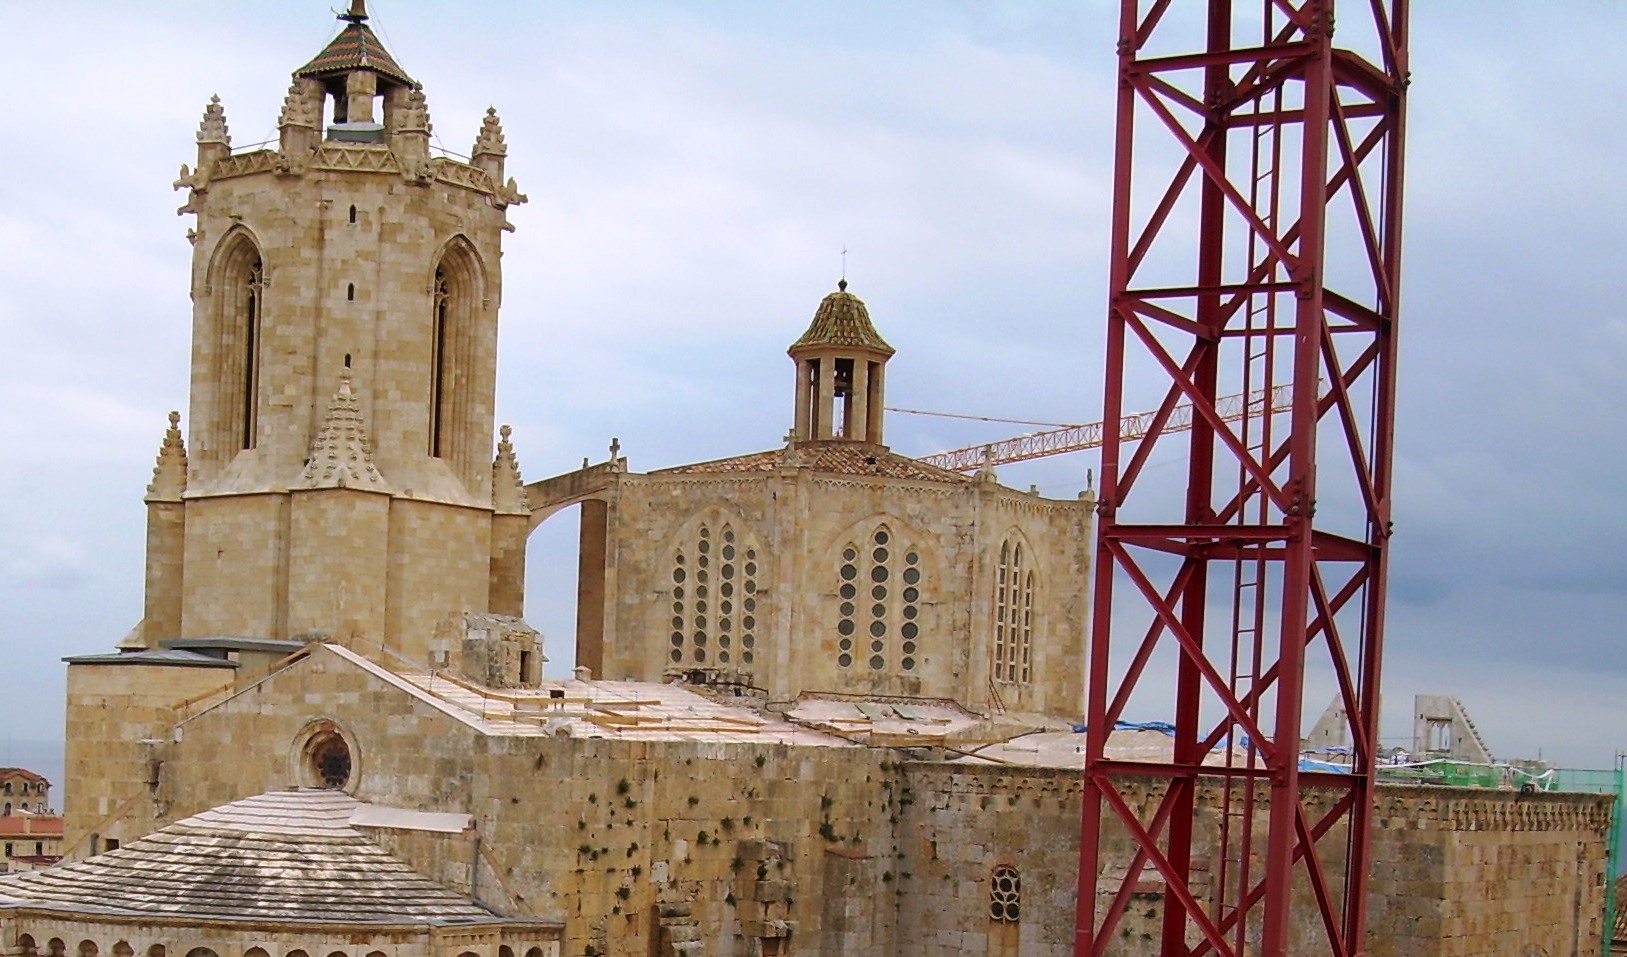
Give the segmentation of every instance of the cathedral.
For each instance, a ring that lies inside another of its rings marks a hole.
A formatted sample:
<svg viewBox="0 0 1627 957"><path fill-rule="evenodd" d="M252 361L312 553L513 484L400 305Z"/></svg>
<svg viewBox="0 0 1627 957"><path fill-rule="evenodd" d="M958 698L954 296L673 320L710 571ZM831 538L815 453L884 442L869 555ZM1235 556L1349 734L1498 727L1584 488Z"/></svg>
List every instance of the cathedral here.
<svg viewBox="0 0 1627 957"><path fill-rule="evenodd" d="M502 237L524 195L506 174L502 123L489 109L466 159L432 151L426 91L384 47L354 0L335 39L292 75L273 146L234 151L222 103L205 107L195 158L175 181L193 218L191 395L186 417L172 412L147 493L146 595L140 623L109 653L68 659L66 862L0 880L0 947L21 957L499 957L842 954L1072 954L1092 496L1053 500L1001 486L990 468L968 477L894 453L884 442L886 367L896 356L863 302L841 282L803 324L791 317L784 446L638 474L620 457L528 484L495 404ZM1404 863L1375 886L1379 954L1454 954L1442 929L1472 906L1541 891L1519 934L1585 936L1586 905L1600 893L1608 800L1584 795L1535 795L1515 809L1495 793L1443 797L1390 787L1381 791L1379 858ZM544 678L545 642L524 620L527 537L550 516L572 506L582 512L573 679ZM1482 875L1413 907L1415 892L1511 829L1539 852L1502 862L1514 892ZM1116 912L1124 955L1151 953L1164 886L1153 869ZM1124 749L1158 760L1159 732L1125 730ZM1542 854L1598 863L1560 876L1543 869ZM1128 834L1115 835L1116 867L1133 867Z"/></svg>

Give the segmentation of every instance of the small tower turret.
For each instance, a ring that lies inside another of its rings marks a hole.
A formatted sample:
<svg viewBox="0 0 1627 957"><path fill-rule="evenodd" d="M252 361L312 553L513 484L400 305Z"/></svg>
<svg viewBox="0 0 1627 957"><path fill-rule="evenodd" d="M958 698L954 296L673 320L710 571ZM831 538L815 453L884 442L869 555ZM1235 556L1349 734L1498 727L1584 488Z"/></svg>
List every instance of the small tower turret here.
<svg viewBox="0 0 1627 957"><path fill-rule="evenodd" d="M292 79L279 120L279 152L290 160L298 160L303 166L303 160L319 144L324 90L318 80L296 76Z"/></svg>
<svg viewBox="0 0 1627 957"><path fill-rule="evenodd" d="M489 106L471 152L471 158L473 165L486 171L490 177L493 184L503 184L504 166L507 150L502 128L495 108Z"/></svg>
<svg viewBox="0 0 1627 957"><path fill-rule="evenodd" d="M365 0L353 0L348 11L337 18L347 24L319 55L295 73L296 79L316 79L333 99L332 121L327 130L327 139L340 142L384 143L387 131L375 106L375 98L383 94L386 100L384 116L389 117L392 106L418 85L394 60L367 23Z"/></svg>
<svg viewBox="0 0 1627 957"><path fill-rule="evenodd" d="M875 331L863 301L848 292L846 279L841 280L836 291L823 298L808 329L787 351L797 366L797 387L792 442L841 440L883 445L884 365L896 351Z"/></svg>
<svg viewBox="0 0 1627 957"><path fill-rule="evenodd" d="M212 97L204 113L196 138L198 149L197 163L200 173L207 171L212 165L231 154L230 137L223 107L217 94Z"/></svg>

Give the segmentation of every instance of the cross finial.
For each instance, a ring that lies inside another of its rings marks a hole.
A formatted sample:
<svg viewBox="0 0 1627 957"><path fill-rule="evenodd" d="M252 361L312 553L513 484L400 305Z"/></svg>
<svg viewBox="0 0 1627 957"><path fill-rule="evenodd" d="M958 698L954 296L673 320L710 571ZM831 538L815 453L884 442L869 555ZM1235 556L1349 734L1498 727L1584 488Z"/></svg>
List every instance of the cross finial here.
<svg viewBox="0 0 1627 957"><path fill-rule="evenodd" d="M618 458L621 447L619 442L619 438L613 436L609 448L609 456L612 463Z"/></svg>
<svg viewBox="0 0 1627 957"><path fill-rule="evenodd" d="M845 290L846 268L846 262L848 250L844 242L841 251L841 278L843 285Z"/></svg>

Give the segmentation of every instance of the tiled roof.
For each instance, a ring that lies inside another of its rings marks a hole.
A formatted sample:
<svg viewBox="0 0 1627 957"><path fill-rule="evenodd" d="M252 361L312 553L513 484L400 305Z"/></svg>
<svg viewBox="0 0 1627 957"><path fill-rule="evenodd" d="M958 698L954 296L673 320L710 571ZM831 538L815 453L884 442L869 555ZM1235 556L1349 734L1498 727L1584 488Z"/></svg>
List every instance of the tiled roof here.
<svg viewBox="0 0 1627 957"><path fill-rule="evenodd" d="M371 841L349 822L361 802L335 790L297 790L263 794L206 811L101 855L43 870L0 877L0 898L42 907L239 920L319 921L347 924L389 924L488 921L496 919L492 913L421 875Z"/></svg>
<svg viewBox="0 0 1627 957"><path fill-rule="evenodd" d="M895 351L874 329L863 301L846 291L846 283L844 279L839 285L838 291L830 293L822 300L808 329L789 349L793 354L801 348L826 345L844 346L871 349L891 356Z"/></svg>
<svg viewBox="0 0 1627 957"><path fill-rule="evenodd" d="M37 783L49 783L45 777L28 769L11 767L2 767L0 771L0 781L22 778Z"/></svg>
<svg viewBox="0 0 1627 957"><path fill-rule="evenodd" d="M0 836L9 837L24 836L44 838L61 838L64 833L64 819L57 815L39 815L27 813L0 816Z"/></svg>
<svg viewBox="0 0 1627 957"><path fill-rule="evenodd" d="M384 77L409 87L417 85L394 60L373 31L363 23L351 22L313 60L295 72L298 77L325 78L360 68L370 69Z"/></svg>
<svg viewBox="0 0 1627 957"><path fill-rule="evenodd" d="M881 446L844 440L795 443L791 450L798 463L815 471L850 476L875 476L908 480L962 483L972 481L966 476L895 453ZM784 448L723 459L674 467L655 471L651 475L773 472L786 463L788 453Z"/></svg>

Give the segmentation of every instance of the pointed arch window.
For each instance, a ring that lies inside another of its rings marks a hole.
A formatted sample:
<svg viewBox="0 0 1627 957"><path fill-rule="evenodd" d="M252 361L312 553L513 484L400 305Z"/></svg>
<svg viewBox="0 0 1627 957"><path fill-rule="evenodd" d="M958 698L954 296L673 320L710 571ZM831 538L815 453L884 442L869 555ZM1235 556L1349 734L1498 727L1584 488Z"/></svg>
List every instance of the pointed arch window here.
<svg viewBox="0 0 1627 957"><path fill-rule="evenodd" d="M1032 660L1035 577L1033 570L1026 566L1022 542L1008 539L1001 545L995 578L994 613L994 642L991 652L992 676L997 682L1027 684L1032 680Z"/></svg>
<svg viewBox="0 0 1627 957"><path fill-rule="evenodd" d="M880 525L864 541L851 541L840 550L837 591L837 666L843 669L858 667L877 672L896 668L912 673L919 663L922 597L922 558L918 549L897 539L888 525Z"/></svg>
<svg viewBox="0 0 1627 957"><path fill-rule="evenodd" d="M743 540L731 524L700 523L675 549L672 560L672 611L669 660L676 667L748 668L754 664L758 616L759 557L757 549Z"/></svg>
<svg viewBox="0 0 1627 957"><path fill-rule="evenodd" d="M254 448L257 442L265 331L265 301L269 284L259 248L245 229L234 229L221 242L211 266L207 291L213 303L206 337L199 344L210 358L206 410L200 419L202 443L198 451L206 458L223 463L242 450Z"/></svg>
<svg viewBox="0 0 1627 957"><path fill-rule="evenodd" d="M481 265L470 244L460 239L451 243L434 267L431 280L427 337L426 372L426 451L429 456L445 460L454 473L467 480L489 466L490 421L479 418L477 388L491 389L494 371L490 349L481 349L481 339L495 331L483 321L481 310L483 283Z"/></svg>

